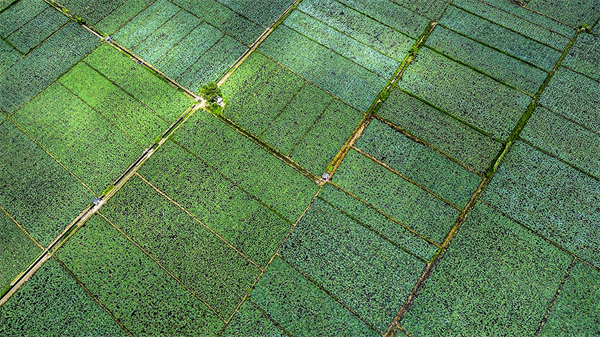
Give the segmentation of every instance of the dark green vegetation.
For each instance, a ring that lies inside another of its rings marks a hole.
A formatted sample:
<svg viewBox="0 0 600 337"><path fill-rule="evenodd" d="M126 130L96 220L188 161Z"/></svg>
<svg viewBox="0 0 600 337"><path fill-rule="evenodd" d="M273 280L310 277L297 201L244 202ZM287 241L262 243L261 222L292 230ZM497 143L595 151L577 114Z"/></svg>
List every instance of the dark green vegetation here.
<svg viewBox="0 0 600 337"><path fill-rule="evenodd" d="M204 303L185 288L148 256L100 216L95 216L59 251L58 256L82 283L128 330L137 335L150 335L165 334L174 335L187 334L214 335L223 324L216 314L207 307Z"/></svg>
<svg viewBox="0 0 600 337"><path fill-rule="evenodd" d="M0 232L3 242L2 251L0 251L0 297L4 292L13 280L21 271L25 270L42 251L26 234L6 213L0 210Z"/></svg>
<svg viewBox="0 0 600 337"><path fill-rule="evenodd" d="M600 9L596 1L509 0L0 0L0 336L384 336L586 336L600 333L598 298L600 279L600 159L600 71ZM225 109L214 102L216 95L224 97Z"/></svg>
<svg viewBox="0 0 600 337"><path fill-rule="evenodd" d="M92 298L55 260L51 259L4 305L0 309L0 333L4 336L22 336L29 335L33 336L52 335L70 336L95 334L115 336L128 336L111 317Z"/></svg>
<svg viewBox="0 0 600 337"><path fill-rule="evenodd" d="M416 300L402 322L402 326L414 336L442 335L447 336L466 336L493 335L514 336L533 335L538 327L572 259L569 255L483 204L478 204L472 212L447 253L425 284Z"/></svg>

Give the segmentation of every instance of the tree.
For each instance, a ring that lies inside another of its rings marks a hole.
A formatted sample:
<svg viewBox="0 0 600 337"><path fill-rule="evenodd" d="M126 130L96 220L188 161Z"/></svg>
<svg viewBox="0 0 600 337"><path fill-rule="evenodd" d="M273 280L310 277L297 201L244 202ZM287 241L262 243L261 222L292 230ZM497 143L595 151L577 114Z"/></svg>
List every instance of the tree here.
<svg viewBox="0 0 600 337"><path fill-rule="evenodd" d="M207 102L212 103L217 101L217 97L221 96L221 91L219 87L213 82L211 82L201 87L200 92L201 95Z"/></svg>

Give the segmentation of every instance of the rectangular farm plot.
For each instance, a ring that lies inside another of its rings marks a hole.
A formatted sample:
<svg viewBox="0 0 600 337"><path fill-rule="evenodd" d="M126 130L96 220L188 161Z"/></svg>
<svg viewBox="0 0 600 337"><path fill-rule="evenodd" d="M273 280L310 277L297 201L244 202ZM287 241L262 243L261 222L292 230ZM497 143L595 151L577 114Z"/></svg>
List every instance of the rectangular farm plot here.
<svg viewBox="0 0 600 337"><path fill-rule="evenodd" d="M413 336L478 336L483 335L500 336L513 336L534 335L572 260L571 256L483 204L478 204L458 232L450 247L423 287L400 324Z"/></svg>
<svg viewBox="0 0 600 337"><path fill-rule="evenodd" d="M212 115L207 113L198 113L178 130L175 136L175 141L185 147L244 189L293 223L302 214L317 191L317 185L271 154Z"/></svg>
<svg viewBox="0 0 600 337"><path fill-rule="evenodd" d="M520 136L534 145L548 152L593 175L600 179L600 135L588 129L576 124L561 116L557 115L542 107L538 107L528 121Z"/></svg>
<svg viewBox="0 0 600 337"><path fill-rule="evenodd" d="M55 82L16 113L13 118L16 124L78 177L98 195L128 167L142 153L142 148L113 125L101 115L90 107L60 84Z"/></svg>
<svg viewBox="0 0 600 337"><path fill-rule="evenodd" d="M102 0L94 3L94 5L88 7L85 12L81 14L85 21L95 26L100 31L107 35L111 35L114 33L121 27L131 20L142 11L154 2L153 0ZM72 0L78 4L81 0ZM67 3L66 8L70 7Z"/></svg>
<svg viewBox="0 0 600 337"><path fill-rule="evenodd" d="M360 200L346 193L346 192L330 183L324 185L319 194L319 198L323 200L356 222L368 228L397 245L421 258L425 261L430 261L438 249L438 247L419 236L406 227L401 225L387 217L371 206Z"/></svg>
<svg viewBox="0 0 600 337"><path fill-rule="evenodd" d="M12 67L0 75L0 109L10 115L49 84L69 69L98 45L99 39L89 32L74 22L70 22L26 56L17 61Z"/></svg>
<svg viewBox="0 0 600 337"><path fill-rule="evenodd" d="M539 101L541 105L548 109L590 129L597 133L600 133L600 110L598 109L600 93L600 83L580 74L574 72L564 67L560 67L552 78L548 86L541 96Z"/></svg>
<svg viewBox="0 0 600 337"><path fill-rule="evenodd" d="M45 10L10 35L6 36L6 40L16 47L21 53L26 54L69 21L69 19L57 10L49 6Z"/></svg>
<svg viewBox="0 0 600 337"><path fill-rule="evenodd" d="M42 249L36 245L34 241L26 235L26 234L5 212L0 209L0 237L2 237L2 250L0 250L0 296L4 295L5 290L7 291L10 284L19 274L29 267L30 264L42 253Z"/></svg>
<svg viewBox="0 0 600 337"><path fill-rule="evenodd" d="M295 336L306 336L310 335L327 336L339 335L340 331L353 336L381 336L339 303L288 264L283 259L276 257L250 294L250 300L255 303L286 330Z"/></svg>
<svg viewBox="0 0 600 337"><path fill-rule="evenodd" d="M530 19L523 19L517 16L511 14L494 6L475 0L458 0L452 2L452 5L496 23L501 26L528 37L541 43L549 46L558 50L564 50L570 42L571 37L575 34L575 30L571 29L568 34L556 32L550 29L561 24L555 22L549 28L545 27Z"/></svg>
<svg viewBox="0 0 600 337"><path fill-rule="evenodd" d="M291 229L292 224L265 206L255 197L247 193L241 188L228 180L204 162L172 142L168 142L141 168L140 173L155 186L234 246L259 266L264 267L275 253Z"/></svg>
<svg viewBox="0 0 600 337"><path fill-rule="evenodd" d="M417 233L437 243L441 243L461 212L417 186L409 182L382 166L355 151L351 150L333 176L333 183L388 215Z"/></svg>
<svg viewBox="0 0 600 337"><path fill-rule="evenodd" d="M597 284L600 284L600 273L583 262L578 261L571 271L562 289L551 310L547 321L544 325L539 336L547 337L554 336L573 336L589 334L589 335L600 334L600 303L597 298L600 298L600 289Z"/></svg>
<svg viewBox="0 0 600 337"><path fill-rule="evenodd" d="M531 101L531 97L495 81L428 48L420 49L419 54L407 69L398 85L402 89L421 98L425 99L433 105L472 125L483 130L501 141L505 140L513 129Z"/></svg>
<svg viewBox="0 0 600 337"><path fill-rule="evenodd" d="M58 335L62 336L85 335L99 335L124 337L128 335L117 323L68 273L56 260L50 258L0 309L0 334L4 336L39 336Z"/></svg>
<svg viewBox="0 0 600 337"><path fill-rule="evenodd" d="M438 19L440 15L444 12L450 1L448 0L391 0L395 3L427 17L428 18L434 20Z"/></svg>
<svg viewBox="0 0 600 337"><path fill-rule="evenodd" d="M201 1L191 0L173 0L172 2L177 5L196 15L216 27L229 34L246 45L250 45L264 32L265 28L258 25L237 13L228 7L214 0ZM243 2L237 1L238 6ZM262 8L257 6L257 9Z"/></svg>
<svg viewBox="0 0 600 337"><path fill-rule="evenodd" d="M376 328L380 333L384 333L410 293L414 285L420 276L425 266L423 262L390 243L378 235L337 210L322 199L316 199L283 246L279 254L287 261L316 282Z"/></svg>
<svg viewBox="0 0 600 337"><path fill-rule="evenodd" d="M213 337L223 324L218 316L163 269L153 260L101 217L97 214L84 225L56 254L80 281L133 334L166 335L192 335L199 334Z"/></svg>
<svg viewBox="0 0 600 337"><path fill-rule="evenodd" d="M285 25L281 25L260 45L259 50L271 57L313 83L339 97L361 111L366 111L387 82L387 80L322 45L315 42L295 31Z"/></svg>
<svg viewBox="0 0 600 337"><path fill-rule="evenodd" d="M7 37L37 16L50 6L42 0L29 0L13 1L11 0L8 8L4 8L0 7L0 36Z"/></svg>
<svg viewBox="0 0 600 337"><path fill-rule="evenodd" d="M597 37L591 34L579 34L574 44L569 49L569 50L561 64L564 66L586 75L600 82L600 37Z"/></svg>
<svg viewBox="0 0 600 337"><path fill-rule="evenodd" d="M539 88L549 74L538 68L532 66L518 59L481 44L476 41L447 29L442 26L438 26L428 38L426 43L433 49L461 62L463 62L503 82L520 89L532 95L536 94Z"/></svg>
<svg viewBox="0 0 600 337"><path fill-rule="evenodd" d="M15 49L10 45L4 41L5 40L0 39L0 74L1 74L8 69L21 58L22 55Z"/></svg>
<svg viewBox="0 0 600 337"><path fill-rule="evenodd" d="M92 68L82 62L78 64L58 80L60 82L92 108L100 113L124 133L130 137L139 145L144 148L150 145L155 138L167 129L169 124L160 116Z"/></svg>
<svg viewBox="0 0 600 337"><path fill-rule="evenodd" d="M498 142L467 125L424 102L394 87L388 98L377 112L378 115L411 134L428 143L480 173L485 173L493 162L496 156L502 148L502 143Z"/></svg>
<svg viewBox="0 0 600 337"><path fill-rule="evenodd" d="M537 150L521 142L517 141L482 196L483 200L544 236L564 247L578 256L589 261L595 265L600 267L600 233L597 224L600 220L598 209L600 202L600 182L560 161Z"/></svg>
<svg viewBox="0 0 600 337"><path fill-rule="evenodd" d="M585 0L574 2L567 1L567 2L552 0L531 0L528 4L528 8L538 11L568 24L574 27L578 27L584 24L591 26L595 23L600 15L600 8L595 0Z"/></svg>
<svg viewBox="0 0 600 337"><path fill-rule="evenodd" d="M294 3L294 0L217 0L221 3L227 6L244 17L266 28L275 22L284 12L288 7Z"/></svg>
<svg viewBox="0 0 600 337"><path fill-rule="evenodd" d="M206 227L192 218L176 205L160 194L141 179L137 177L128 182L102 209L102 213L115 225L179 280L213 308L223 318L227 319L242 300L260 274L260 269L254 265Z"/></svg>
<svg viewBox="0 0 600 337"><path fill-rule="evenodd" d="M0 153L2 157L0 161L0 186L3 186L0 195L0 205L36 240L43 246L48 246L86 206L90 204L93 196L75 177L71 175L53 159L9 121L5 121L0 127Z"/></svg>
<svg viewBox="0 0 600 337"><path fill-rule="evenodd" d="M480 183L482 178L462 167L455 162L432 149L422 144L416 142L377 119L373 119L354 146L369 155L386 164L406 177L435 193L460 208L464 208Z"/></svg>
<svg viewBox="0 0 600 337"><path fill-rule="evenodd" d="M85 63L100 73L137 99L146 105L169 123L171 123L189 107L193 104L193 100L182 92L148 70L144 67L138 65L127 56L122 54L118 51L109 45L103 44L90 55L84 59Z"/></svg>
<svg viewBox="0 0 600 337"><path fill-rule="evenodd" d="M441 25L463 35L468 36L485 44L534 65L547 71L551 71L560 58L562 51L553 48L539 43L532 39L477 16L451 5L446 11L440 22Z"/></svg>

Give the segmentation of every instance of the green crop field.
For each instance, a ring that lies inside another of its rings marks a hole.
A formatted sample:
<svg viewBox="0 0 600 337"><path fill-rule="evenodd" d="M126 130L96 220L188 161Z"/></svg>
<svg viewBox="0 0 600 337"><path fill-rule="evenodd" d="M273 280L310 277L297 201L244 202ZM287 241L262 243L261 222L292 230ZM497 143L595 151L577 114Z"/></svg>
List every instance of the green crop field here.
<svg viewBox="0 0 600 337"><path fill-rule="evenodd" d="M0 0L0 336L214 336L218 337L301 336L466 336L590 336L600 334L600 109L600 5L597 0L59 0Z"/></svg>

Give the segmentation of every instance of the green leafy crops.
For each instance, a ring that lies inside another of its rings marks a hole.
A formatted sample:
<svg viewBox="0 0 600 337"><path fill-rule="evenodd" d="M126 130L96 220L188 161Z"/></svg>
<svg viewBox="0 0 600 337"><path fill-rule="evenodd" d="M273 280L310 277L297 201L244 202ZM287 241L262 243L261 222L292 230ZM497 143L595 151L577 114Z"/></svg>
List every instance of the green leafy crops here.
<svg viewBox="0 0 600 337"><path fill-rule="evenodd" d="M55 260L50 259L15 294L0 309L0 334L4 336L45 336L56 335L64 336L87 335L128 336L100 305L95 302Z"/></svg>
<svg viewBox="0 0 600 337"><path fill-rule="evenodd" d="M141 246L166 269L225 318L229 317L244 297L260 274L260 270L250 263L218 237L160 194L138 177L129 181L101 211L130 238Z"/></svg>
<svg viewBox="0 0 600 337"><path fill-rule="evenodd" d="M408 227L438 243L441 243L459 215L459 211L418 187L410 183L387 169L355 151L351 150L347 155L345 159L333 176L333 182L352 194L358 197L389 215Z"/></svg>
<svg viewBox="0 0 600 337"><path fill-rule="evenodd" d="M304 336L312 335L323 336L338 336L341 331L351 336L379 336L379 334L372 330L349 311L277 256L250 295L250 300L261 308L293 335Z"/></svg>
<svg viewBox="0 0 600 337"><path fill-rule="evenodd" d="M534 334L560 284L572 257L519 225L482 204L478 204L458 232L450 247L421 290L401 324L412 336L521 336Z"/></svg>
<svg viewBox="0 0 600 337"><path fill-rule="evenodd" d="M168 142L141 168L140 173L154 185L174 200L256 263L261 266L265 266L284 240L291 228L291 224L263 205L254 197L226 179L202 161L172 142Z"/></svg>
<svg viewBox="0 0 600 337"><path fill-rule="evenodd" d="M561 65L565 66L591 77L596 80L600 80L600 38L590 34L580 34L575 42L571 47L565 57Z"/></svg>
<svg viewBox="0 0 600 337"><path fill-rule="evenodd" d="M16 31L7 37L7 41L11 43L20 51L24 54L28 53L32 49L52 34L68 21L68 18L61 13L50 7L48 8Z"/></svg>
<svg viewBox="0 0 600 337"><path fill-rule="evenodd" d="M91 202L92 194L62 167L11 123L7 121L0 125L0 152L2 156L0 163L0 204L43 246L49 245L58 234Z"/></svg>
<svg viewBox="0 0 600 337"><path fill-rule="evenodd" d="M421 261L398 248L337 210L321 199L317 199L298 224L282 248L279 254L287 261L306 274L375 327L379 332L384 333L413 288L425 265Z"/></svg>
<svg viewBox="0 0 600 337"><path fill-rule="evenodd" d="M281 330L253 304L247 299L242 305L227 327L221 335L222 336L259 336L280 337L284 337L287 335Z"/></svg>
<svg viewBox="0 0 600 337"><path fill-rule="evenodd" d="M214 336L224 323L203 303L195 297L125 237L99 216L95 216L57 252L58 256L95 297L102 303L135 335L195 335Z"/></svg>
<svg viewBox="0 0 600 337"><path fill-rule="evenodd" d="M269 27L295 0L256 0L250 1L228 0L217 0L226 5L245 17L265 27Z"/></svg>

